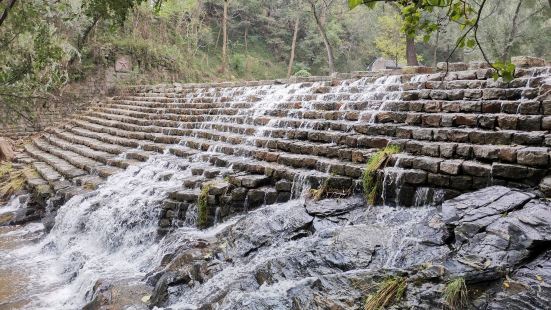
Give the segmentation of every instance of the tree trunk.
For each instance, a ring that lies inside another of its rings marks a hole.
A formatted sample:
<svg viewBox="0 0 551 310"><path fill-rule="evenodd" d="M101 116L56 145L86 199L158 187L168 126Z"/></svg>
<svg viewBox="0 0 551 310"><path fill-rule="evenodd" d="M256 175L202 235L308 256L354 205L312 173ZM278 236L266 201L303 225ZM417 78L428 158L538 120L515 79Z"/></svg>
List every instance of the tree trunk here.
<svg viewBox="0 0 551 310"><path fill-rule="evenodd" d="M419 65L417 60L416 51L415 39L407 37L406 40L406 53L407 65L410 66L417 66Z"/></svg>
<svg viewBox="0 0 551 310"><path fill-rule="evenodd" d="M227 32L227 28L228 10L229 0L224 0L223 20L222 24L223 28L223 36L222 57L222 72L226 72L228 63L227 52L228 39Z"/></svg>
<svg viewBox="0 0 551 310"><path fill-rule="evenodd" d="M8 16L10 10L12 9L16 2L16 0L10 0L10 1L5 8L1 16L0 17L0 26L2 25L5 20Z"/></svg>
<svg viewBox="0 0 551 310"><path fill-rule="evenodd" d="M435 45L433 53L433 62L432 67L434 67L434 69L437 65L437 55L438 47L439 43L440 29L437 29L435 41Z"/></svg>
<svg viewBox="0 0 551 310"><path fill-rule="evenodd" d="M248 72L249 65L248 60L249 60L248 55L248 34L249 24L246 24L244 36L245 54L245 71Z"/></svg>
<svg viewBox="0 0 551 310"><path fill-rule="evenodd" d="M290 58L288 68L287 76L288 78L291 76L292 72L292 68L294 61L295 54L296 42L298 34L300 20L297 16L294 27L294 32L293 34Z"/></svg>
<svg viewBox="0 0 551 310"><path fill-rule="evenodd" d="M317 27L320 34L321 35L326 49L330 74L334 73L335 72L334 63L334 59L333 50L326 33L324 26L320 17L316 9L315 3L311 0L310 1L310 3Z"/></svg>
<svg viewBox="0 0 551 310"><path fill-rule="evenodd" d="M505 62L509 61L512 47L513 47L514 41L518 28L518 19L520 14L520 10L522 3L523 0L519 0L516 7L515 14L514 14L509 35L506 42L505 48L501 56L501 61Z"/></svg>

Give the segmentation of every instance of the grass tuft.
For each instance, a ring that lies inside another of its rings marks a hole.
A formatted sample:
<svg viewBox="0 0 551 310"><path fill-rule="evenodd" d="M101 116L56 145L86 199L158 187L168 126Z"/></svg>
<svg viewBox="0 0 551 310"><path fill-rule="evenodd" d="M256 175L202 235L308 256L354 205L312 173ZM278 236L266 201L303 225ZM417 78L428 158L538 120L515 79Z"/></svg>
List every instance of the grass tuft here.
<svg viewBox="0 0 551 310"><path fill-rule="evenodd" d="M321 200L323 198L328 194L329 186L328 186L330 179L330 177L327 177L318 189L310 189L310 192L312 200L317 201Z"/></svg>
<svg viewBox="0 0 551 310"><path fill-rule="evenodd" d="M393 304L399 302L403 296L407 287L406 278L402 277L389 277L379 284L378 290L373 294L369 295L366 301L364 306L364 310L378 310L383 309L388 306Z"/></svg>
<svg viewBox="0 0 551 310"><path fill-rule="evenodd" d="M450 309L461 309L466 307L468 300L468 292L465 280L462 276L452 280L447 283L443 293L443 296L447 304Z"/></svg>
<svg viewBox="0 0 551 310"><path fill-rule="evenodd" d="M197 224L199 228L206 228L208 225L208 194L212 186L212 184L203 184L201 191L198 197L197 208L198 215L197 220Z"/></svg>
<svg viewBox="0 0 551 310"><path fill-rule="evenodd" d="M375 205L379 189L379 182L377 175L377 171L383 167L386 163L388 159L391 155L396 154L400 152L400 148L395 145L390 145L380 150L371 156L367 164L362 176L362 182L364 195L369 205Z"/></svg>
<svg viewBox="0 0 551 310"><path fill-rule="evenodd" d="M22 189L25 186L27 179L24 174L31 174L35 170L29 167L22 169L15 169L11 163L4 163L0 165L0 198L6 199Z"/></svg>

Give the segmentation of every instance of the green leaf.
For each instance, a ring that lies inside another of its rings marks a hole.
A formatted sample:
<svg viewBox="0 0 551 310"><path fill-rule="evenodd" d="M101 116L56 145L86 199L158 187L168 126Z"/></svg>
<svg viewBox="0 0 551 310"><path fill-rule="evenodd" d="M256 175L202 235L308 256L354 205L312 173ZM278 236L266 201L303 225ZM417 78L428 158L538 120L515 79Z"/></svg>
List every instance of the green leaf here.
<svg viewBox="0 0 551 310"><path fill-rule="evenodd" d="M365 2L362 0L348 0L348 3L349 9L353 9L359 5L363 4Z"/></svg>
<svg viewBox="0 0 551 310"><path fill-rule="evenodd" d="M468 48L472 48L476 46L476 41L473 39L469 39L466 41L466 45Z"/></svg>

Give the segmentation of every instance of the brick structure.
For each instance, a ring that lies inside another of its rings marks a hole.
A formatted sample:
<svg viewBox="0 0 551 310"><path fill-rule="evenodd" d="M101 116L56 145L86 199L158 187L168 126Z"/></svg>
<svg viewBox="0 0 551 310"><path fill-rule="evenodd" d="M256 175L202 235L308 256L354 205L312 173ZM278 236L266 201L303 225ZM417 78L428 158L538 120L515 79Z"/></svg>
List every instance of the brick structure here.
<svg viewBox="0 0 551 310"><path fill-rule="evenodd" d="M178 157L197 157L206 164L192 171L192 175L166 202L160 224L164 229L184 218L188 209L196 204L202 188L208 183L208 208L220 207L218 215L223 217L247 208L289 200L301 188L322 189L328 193L344 195L361 191L361 175L369 158L386 145L398 145L402 151L391 159L389 165L380 171L385 188L383 200L412 206L420 187L437 191L447 198L495 184L517 187L537 187L546 176L550 166L551 128L550 67L520 65L512 82L491 79L492 71L477 63L447 65L448 72L415 74L411 71L427 72L426 68L407 68L408 75L399 70L380 73L393 76L382 77L373 73L360 73L286 80L234 83L136 86L34 140L17 159L22 162L32 164L43 178L35 184L49 185L51 194L55 192L66 198L101 182L104 178L156 154L167 151ZM209 221L213 222L215 212L211 209Z"/></svg>

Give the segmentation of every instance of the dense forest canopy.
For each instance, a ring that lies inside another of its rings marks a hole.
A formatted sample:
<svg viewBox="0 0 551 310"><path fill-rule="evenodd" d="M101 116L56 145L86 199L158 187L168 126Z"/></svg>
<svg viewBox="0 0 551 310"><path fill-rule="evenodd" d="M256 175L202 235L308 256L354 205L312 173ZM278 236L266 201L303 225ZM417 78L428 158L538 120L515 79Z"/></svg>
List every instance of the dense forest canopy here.
<svg viewBox="0 0 551 310"><path fill-rule="evenodd" d="M547 0L400 0L396 1L344 0L167 0L162 2L137 0L32 0L26 1L0 0L0 105L5 119L17 117L32 118L35 106L48 104L61 96L66 85L82 82L91 76L100 75L107 68L112 66L117 55L130 55L134 63L133 71L126 83L170 81L188 82L224 80L281 78L291 75L317 75L367 69L375 59L382 56L394 60L400 65L417 63L430 66L442 61L486 60L505 69L511 55L530 55L551 59L551 3ZM476 30L471 28L476 20Z"/></svg>

